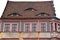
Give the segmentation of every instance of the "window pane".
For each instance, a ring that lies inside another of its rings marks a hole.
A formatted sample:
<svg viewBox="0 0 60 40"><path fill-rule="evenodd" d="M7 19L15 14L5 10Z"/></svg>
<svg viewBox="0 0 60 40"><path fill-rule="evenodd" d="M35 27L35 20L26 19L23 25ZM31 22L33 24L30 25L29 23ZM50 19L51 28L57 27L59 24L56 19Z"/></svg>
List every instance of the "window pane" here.
<svg viewBox="0 0 60 40"><path fill-rule="evenodd" d="M36 31L36 24L32 24L32 31Z"/></svg>
<svg viewBox="0 0 60 40"><path fill-rule="evenodd" d="M42 32L46 31L46 24L45 23L41 23L41 30Z"/></svg>
<svg viewBox="0 0 60 40"><path fill-rule="evenodd" d="M26 32L30 31L30 24L25 24L25 31L28 31Z"/></svg>
<svg viewBox="0 0 60 40"><path fill-rule="evenodd" d="M12 24L12 31L15 32L16 32L17 28L17 24Z"/></svg>
<svg viewBox="0 0 60 40"><path fill-rule="evenodd" d="M58 30L56 31L60 32L60 24L58 24Z"/></svg>
<svg viewBox="0 0 60 40"><path fill-rule="evenodd" d="M5 30L3 31L8 32L10 28L10 24L5 24Z"/></svg>

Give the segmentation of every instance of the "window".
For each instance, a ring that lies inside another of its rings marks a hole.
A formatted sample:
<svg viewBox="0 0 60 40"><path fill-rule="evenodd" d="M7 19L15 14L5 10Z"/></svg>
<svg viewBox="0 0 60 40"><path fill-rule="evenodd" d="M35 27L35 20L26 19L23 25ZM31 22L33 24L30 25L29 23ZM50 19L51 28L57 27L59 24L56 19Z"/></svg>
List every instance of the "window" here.
<svg viewBox="0 0 60 40"><path fill-rule="evenodd" d="M44 32L46 31L46 24L45 23L41 23L41 31Z"/></svg>
<svg viewBox="0 0 60 40"><path fill-rule="evenodd" d="M32 24L32 31L36 31L36 24Z"/></svg>
<svg viewBox="0 0 60 40"><path fill-rule="evenodd" d="M58 24L57 31L60 32L60 24Z"/></svg>
<svg viewBox="0 0 60 40"><path fill-rule="evenodd" d="M55 30L57 30L57 23L55 23Z"/></svg>
<svg viewBox="0 0 60 40"><path fill-rule="evenodd" d="M9 16L23 16L17 13L13 13L8 15Z"/></svg>
<svg viewBox="0 0 60 40"><path fill-rule="evenodd" d="M17 24L12 24L12 32L16 32L17 28Z"/></svg>
<svg viewBox="0 0 60 40"><path fill-rule="evenodd" d="M25 24L25 31L28 31L26 32L30 31L30 24Z"/></svg>
<svg viewBox="0 0 60 40"><path fill-rule="evenodd" d="M10 24L5 24L5 31L4 29L5 32L9 32L10 26Z"/></svg>

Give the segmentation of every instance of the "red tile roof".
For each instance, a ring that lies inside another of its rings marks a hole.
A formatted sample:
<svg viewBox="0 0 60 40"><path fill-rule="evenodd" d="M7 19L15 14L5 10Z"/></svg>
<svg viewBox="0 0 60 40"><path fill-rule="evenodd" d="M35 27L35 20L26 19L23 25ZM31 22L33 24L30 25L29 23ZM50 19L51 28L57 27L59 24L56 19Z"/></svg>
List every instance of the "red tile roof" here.
<svg viewBox="0 0 60 40"><path fill-rule="evenodd" d="M39 13L46 13L46 14L49 14L50 16L47 16L47 17L50 17L55 15L54 7L53 7L53 2L52 1L44 1L44 2L12 2L12 1L8 1L7 5L6 5L6 7L3 13L1 18L41 18L40 16L36 16L37 14L39 14ZM20 14L21 16L8 16L9 14L12 14L12 13L17 13L17 14ZM42 18L44 18L42 17Z"/></svg>

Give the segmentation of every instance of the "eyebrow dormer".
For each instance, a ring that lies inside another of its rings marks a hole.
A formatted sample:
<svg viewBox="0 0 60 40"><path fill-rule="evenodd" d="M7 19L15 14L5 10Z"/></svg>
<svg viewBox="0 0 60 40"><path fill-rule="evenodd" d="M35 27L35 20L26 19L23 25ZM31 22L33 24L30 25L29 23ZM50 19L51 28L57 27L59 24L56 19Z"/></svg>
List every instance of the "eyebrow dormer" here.
<svg viewBox="0 0 60 40"><path fill-rule="evenodd" d="M51 16L49 14L45 13L40 13L35 16Z"/></svg>
<svg viewBox="0 0 60 40"><path fill-rule="evenodd" d="M28 8L23 11L36 11L36 9L32 8Z"/></svg>
<svg viewBox="0 0 60 40"><path fill-rule="evenodd" d="M17 13L10 13L12 14L8 14L8 16L23 16Z"/></svg>

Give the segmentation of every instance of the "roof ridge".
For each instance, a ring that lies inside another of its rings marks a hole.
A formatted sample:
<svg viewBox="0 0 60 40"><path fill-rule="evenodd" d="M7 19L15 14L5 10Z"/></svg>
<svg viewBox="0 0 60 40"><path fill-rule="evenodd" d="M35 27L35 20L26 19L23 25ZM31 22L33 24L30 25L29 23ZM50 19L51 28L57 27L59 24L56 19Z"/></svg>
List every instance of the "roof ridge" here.
<svg viewBox="0 0 60 40"><path fill-rule="evenodd" d="M52 1L7 1L10 2L16 2L14 3L21 2L54 2Z"/></svg>

